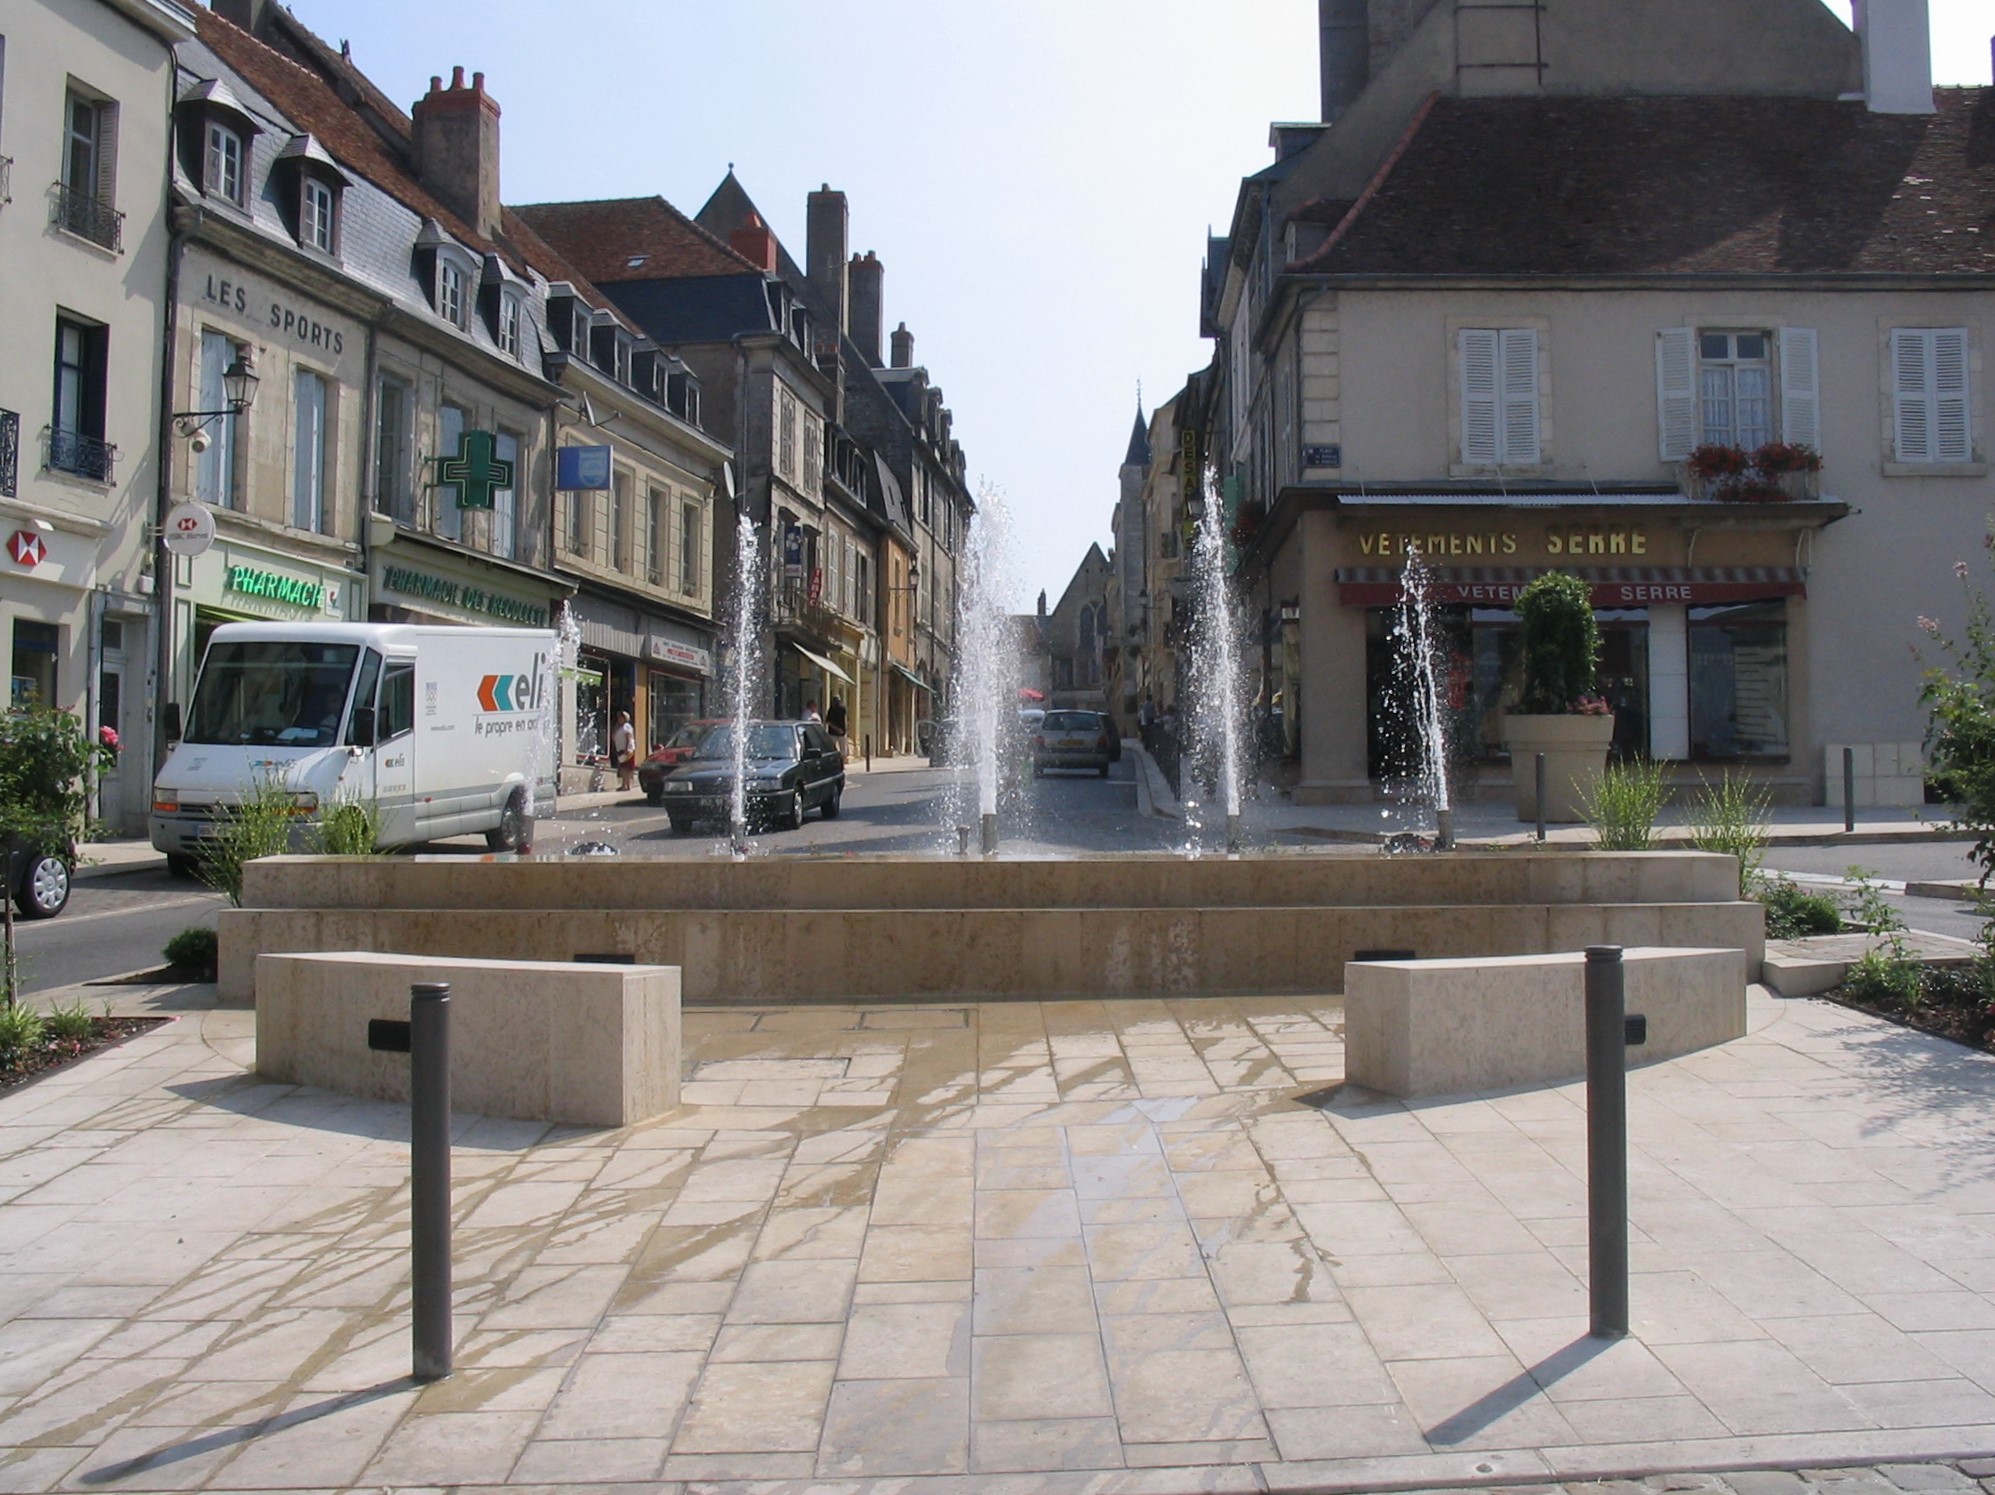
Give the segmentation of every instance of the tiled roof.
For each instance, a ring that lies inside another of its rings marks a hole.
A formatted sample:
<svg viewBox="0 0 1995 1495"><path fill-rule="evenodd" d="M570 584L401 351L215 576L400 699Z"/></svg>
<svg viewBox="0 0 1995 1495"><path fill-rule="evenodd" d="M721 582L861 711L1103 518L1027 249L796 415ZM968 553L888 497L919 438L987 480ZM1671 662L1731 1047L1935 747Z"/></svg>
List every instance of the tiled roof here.
<svg viewBox="0 0 1995 1495"><path fill-rule="evenodd" d="M1938 113L1929 116L1873 115L1861 103L1794 98L1444 99L1437 102L1371 200L1360 202L1321 250L1290 268L1310 273L1546 275L1912 273L1995 273L1995 89L1937 89Z"/></svg>
<svg viewBox="0 0 1995 1495"><path fill-rule="evenodd" d="M523 205L513 209L529 226L573 261L587 278L599 284L693 276L760 273L752 263L659 197Z"/></svg>

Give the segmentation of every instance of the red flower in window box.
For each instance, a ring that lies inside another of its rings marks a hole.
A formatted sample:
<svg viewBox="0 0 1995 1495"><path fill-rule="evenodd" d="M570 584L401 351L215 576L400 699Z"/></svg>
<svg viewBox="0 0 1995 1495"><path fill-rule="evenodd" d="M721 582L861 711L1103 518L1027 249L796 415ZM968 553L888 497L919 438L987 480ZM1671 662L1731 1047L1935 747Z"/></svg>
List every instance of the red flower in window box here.
<svg viewBox="0 0 1995 1495"><path fill-rule="evenodd" d="M1762 445L1752 455L1752 467L1761 474L1770 477L1791 473L1813 473L1821 470L1822 460L1819 454L1807 446L1775 441Z"/></svg>
<svg viewBox="0 0 1995 1495"><path fill-rule="evenodd" d="M1707 483L1742 476L1752 464L1752 460L1742 447L1723 444L1706 444L1696 447L1684 462L1692 476Z"/></svg>

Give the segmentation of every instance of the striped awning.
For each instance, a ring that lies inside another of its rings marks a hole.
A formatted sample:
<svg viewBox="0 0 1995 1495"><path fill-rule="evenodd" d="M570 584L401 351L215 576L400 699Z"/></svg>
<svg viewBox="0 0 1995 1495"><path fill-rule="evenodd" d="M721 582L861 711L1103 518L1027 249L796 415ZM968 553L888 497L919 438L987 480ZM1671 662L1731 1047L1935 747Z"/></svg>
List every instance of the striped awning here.
<svg viewBox="0 0 1995 1495"><path fill-rule="evenodd" d="M1662 604L1720 604L1806 595L1804 574L1795 567L1618 567L1571 569L1590 586L1593 604L1604 609ZM1493 567L1489 568L1433 568L1429 573L1428 598L1435 603L1510 606L1533 579L1551 568ZM1404 601L1404 570L1399 567L1339 568L1335 573L1341 604L1354 607L1387 606Z"/></svg>

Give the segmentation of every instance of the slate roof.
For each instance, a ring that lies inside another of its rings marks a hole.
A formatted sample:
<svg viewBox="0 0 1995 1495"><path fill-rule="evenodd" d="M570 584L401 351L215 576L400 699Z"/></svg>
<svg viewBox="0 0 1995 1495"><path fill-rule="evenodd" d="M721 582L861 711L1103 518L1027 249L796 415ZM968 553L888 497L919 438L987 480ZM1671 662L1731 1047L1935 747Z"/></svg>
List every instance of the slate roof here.
<svg viewBox="0 0 1995 1495"><path fill-rule="evenodd" d="M1147 467L1150 456L1147 425L1139 403L1128 448L1124 462L1125 466Z"/></svg>
<svg viewBox="0 0 1995 1495"><path fill-rule="evenodd" d="M1322 247L1289 270L1330 274L1507 275L1995 273L1995 88L1936 89L1936 115L1874 115L1859 102L1759 97L1438 100L1374 195L1348 212Z"/></svg>
<svg viewBox="0 0 1995 1495"><path fill-rule="evenodd" d="M603 286L625 281L697 276L760 275L758 267L658 196L635 198L519 205L512 210L547 241L557 245L590 281Z"/></svg>

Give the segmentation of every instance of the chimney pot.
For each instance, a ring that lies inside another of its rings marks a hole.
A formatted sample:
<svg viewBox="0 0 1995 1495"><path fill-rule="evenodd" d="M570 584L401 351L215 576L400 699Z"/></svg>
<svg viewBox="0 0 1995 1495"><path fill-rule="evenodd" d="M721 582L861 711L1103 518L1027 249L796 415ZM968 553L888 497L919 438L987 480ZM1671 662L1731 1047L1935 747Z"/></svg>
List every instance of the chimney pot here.
<svg viewBox="0 0 1995 1495"><path fill-rule="evenodd" d="M441 91L442 85L441 75L432 75L429 86L432 93Z"/></svg>
<svg viewBox="0 0 1995 1495"><path fill-rule="evenodd" d="M461 89L464 85L464 68L460 65L453 67L451 87L454 90Z"/></svg>

